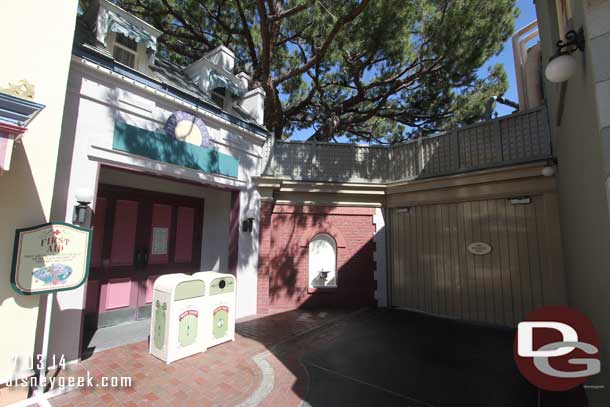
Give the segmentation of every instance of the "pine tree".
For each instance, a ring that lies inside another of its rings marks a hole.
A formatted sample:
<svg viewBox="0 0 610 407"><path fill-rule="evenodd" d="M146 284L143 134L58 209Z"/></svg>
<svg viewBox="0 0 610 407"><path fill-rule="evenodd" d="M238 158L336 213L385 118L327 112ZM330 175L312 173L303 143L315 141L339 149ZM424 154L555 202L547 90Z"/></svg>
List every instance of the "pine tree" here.
<svg viewBox="0 0 610 407"><path fill-rule="evenodd" d="M501 65L494 66L482 75L480 69L489 58L500 51L503 43L511 36L518 11L513 0L116 0L117 4L161 29L165 33L160 37L161 53L177 62L187 64L199 58L207 51L221 44L233 50L242 68L249 70L255 83L266 91L265 125L278 138L288 138L296 129L311 129L312 136L319 140L332 140L341 136L354 140L393 143L409 137L429 134L452 125L472 123L482 119L490 96L501 94L507 89L506 73Z"/></svg>

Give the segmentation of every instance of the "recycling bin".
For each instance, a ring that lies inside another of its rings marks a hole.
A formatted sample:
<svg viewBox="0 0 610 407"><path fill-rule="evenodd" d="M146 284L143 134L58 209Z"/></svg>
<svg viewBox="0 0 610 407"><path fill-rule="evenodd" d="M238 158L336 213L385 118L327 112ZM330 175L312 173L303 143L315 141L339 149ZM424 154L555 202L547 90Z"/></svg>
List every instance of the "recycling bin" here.
<svg viewBox="0 0 610 407"><path fill-rule="evenodd" d="M153 287L153 291L149 353L169 364L174 361L206 350L206 337L204 328L212 323L206 322L208 315L205 308L205 284L202 279L179 273L160 276L156 280Z"/></svg>
<svg viewBox="0 0 610 407"><path fill-rule="evenodd" d="M206 291L205 295L206 311L211 330L205 330L206 340L206 347L210 347L225 342L235 340L235 314L236 292L236 281L234 276L229 274L208 271L204 272L193 273L193 277L199 278L205 282Z"/></svg>

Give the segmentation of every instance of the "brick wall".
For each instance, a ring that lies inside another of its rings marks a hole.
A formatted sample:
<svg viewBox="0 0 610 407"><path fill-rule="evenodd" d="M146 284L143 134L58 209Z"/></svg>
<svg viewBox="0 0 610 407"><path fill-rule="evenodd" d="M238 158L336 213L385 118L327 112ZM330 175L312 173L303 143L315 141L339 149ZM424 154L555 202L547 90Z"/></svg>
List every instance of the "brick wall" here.
<svg viewBox="0 0 610 407"><path fill-rule="evenodd" d="M257 313L266 313L269 309L269 278L270 264L271 242L271 221L274 204L268 201L261 201L259 225L259 264L257 288Z"/></svg>
<svg viewBox="0 0 610 407"><path fill-rule="evenodd" d="M263 313L271 309L282 309L300 307L366 306L374 304L375 283L373 274L375 269L374 256L375 245L373 241L375 226L373 222L374 209L370 208L288 205L274 205L269 202L264 202L261 208L259 256L258 311ZM308 242L319 233L326 233L334 237L337 244L337 268L338 288L313 293L309 286L309 253Z"/></svg>

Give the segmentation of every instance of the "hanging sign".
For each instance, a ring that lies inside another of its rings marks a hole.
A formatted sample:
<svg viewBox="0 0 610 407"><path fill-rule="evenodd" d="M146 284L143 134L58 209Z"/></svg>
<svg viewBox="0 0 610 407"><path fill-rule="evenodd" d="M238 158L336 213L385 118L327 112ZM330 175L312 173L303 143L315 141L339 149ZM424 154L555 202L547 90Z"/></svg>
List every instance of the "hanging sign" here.
<svg viewBox="0 0 610 407"><path fill-rule="evenodd" d="M29 295L47 293L75 289L85 282L88 275L92 235L90 230L77 227L67 223L55 222L16 230L11 276L11 285L17 293Z"/></svg>

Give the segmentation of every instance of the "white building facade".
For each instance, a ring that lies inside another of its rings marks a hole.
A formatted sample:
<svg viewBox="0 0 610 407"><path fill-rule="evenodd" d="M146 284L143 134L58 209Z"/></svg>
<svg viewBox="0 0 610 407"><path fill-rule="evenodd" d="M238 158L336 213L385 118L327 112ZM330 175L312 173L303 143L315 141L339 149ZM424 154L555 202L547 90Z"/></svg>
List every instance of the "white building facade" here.
<svg viewBox="0 0 610 407"><path fill-rule="evenodd" d="M251 180L258 168L267 134L262 126L264 93L259 89L251 89L247 74L233 75L235 56L225 47L216 48L185 69L155 56L158 30L106 1L101 1L83 15L77 25L75 44L68 82L52 212L52 219L72 222L77 201L90 201L92 211L84 225L94 229L90 274L87 284L73 291L58 293L53 315L50 352L65 355L67 360L77 360L86 349L80 348L85 334L100 328L149 318L153 282L159 275L178 272L215 271L235 274L237 278L237 317L256 313L259 196Z"/></svg>
<svg viewBox="0 0 610 407"><path fill-rule="evenodd" d="M8 380L27 376L32 373L30 361L39 346L35 333L39 324L39 296L23 296L12 290L9 282L13 255L13 239L16 229L50 221L57 153L59 145L65 93L76 17L77 1L50 1L24 0L17 2L0 2L0 14L4 16L0 29L2 40L2 63L0 67L0 213L0 274L4 282L0 287L0 323L3 327L0 343L0 405L27 395L27 388L13 391L3 386ZM22 118L24 111L30 112L41 111L34 117ZM56 27L48 29L48 21L53 21Z"/></svg>

